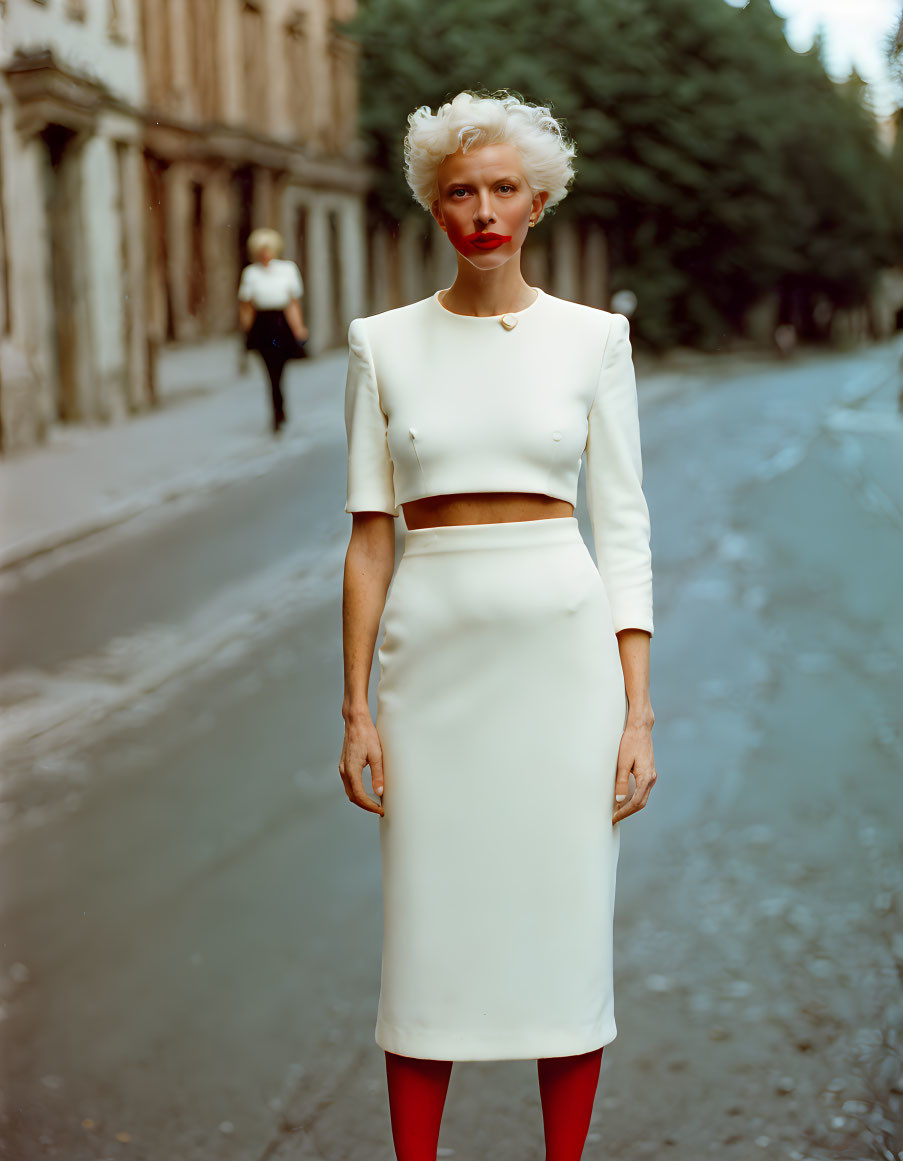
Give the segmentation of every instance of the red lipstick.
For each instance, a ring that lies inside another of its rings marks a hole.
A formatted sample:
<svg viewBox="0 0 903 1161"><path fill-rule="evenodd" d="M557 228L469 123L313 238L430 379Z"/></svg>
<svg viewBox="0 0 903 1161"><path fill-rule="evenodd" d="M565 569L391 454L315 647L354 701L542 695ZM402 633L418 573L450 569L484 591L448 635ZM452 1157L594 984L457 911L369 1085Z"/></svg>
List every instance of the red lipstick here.
<svg viewBox="0 0 903 1161"><path fill-rule="evenodd" d="M511 236L502 235L485 231L479 231L464 237L463 240L479 250L487 250L494 249L503 244L511 240Z"/></svg>

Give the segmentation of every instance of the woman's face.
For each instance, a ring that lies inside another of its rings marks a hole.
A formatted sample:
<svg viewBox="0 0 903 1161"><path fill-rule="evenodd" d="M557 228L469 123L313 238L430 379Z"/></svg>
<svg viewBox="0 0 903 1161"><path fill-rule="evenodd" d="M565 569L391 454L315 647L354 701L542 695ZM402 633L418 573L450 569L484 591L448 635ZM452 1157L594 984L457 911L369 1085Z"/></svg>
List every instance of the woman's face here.
<svg viewBox="0 0 903 1161"><path fill-rule="evenodd" d="M470 148L466 153L460 150L444 158L438 169L438 196L431 208L434 216L458 252L478 269L488 270L500 266L518 253L526 237L531 217L537 217L549 195L545 191L534 195L526 180L520 152L511 144L499 143Z"/></svg>

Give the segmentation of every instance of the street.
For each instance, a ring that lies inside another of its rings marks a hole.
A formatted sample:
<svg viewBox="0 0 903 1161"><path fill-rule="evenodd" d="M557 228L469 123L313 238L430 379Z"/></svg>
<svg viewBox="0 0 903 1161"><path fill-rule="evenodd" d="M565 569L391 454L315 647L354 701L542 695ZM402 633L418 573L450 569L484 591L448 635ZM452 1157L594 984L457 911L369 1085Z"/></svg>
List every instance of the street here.
<svg viewBox="0 0 903 1161"><path fill-rule="evenodd" d="M0 822L4 1089L0 1157L169 1161L392 1161L383 1054L372 1038L379 982L380 888L377 818L348 804L336 767L342 744L341 574L351 517L345 516L341 362L317 441L151 521L127 523L92 549L11 574L1 585L6 736ZM903 1027L903 795L903 446L898 339L846 355L806 352L792 362L721 357L690 375L639 377L646 491L652 520L656 629L651 652L657 784L646 809L623 824L615 941L617 1038L605 1051L586 1160L881 1157L902 1150ZM459 1062L452 1071L439 1154L460 1161L540 1161L544 1153L535 1061ZM577 516L591 545L582 484Z"/></svg>

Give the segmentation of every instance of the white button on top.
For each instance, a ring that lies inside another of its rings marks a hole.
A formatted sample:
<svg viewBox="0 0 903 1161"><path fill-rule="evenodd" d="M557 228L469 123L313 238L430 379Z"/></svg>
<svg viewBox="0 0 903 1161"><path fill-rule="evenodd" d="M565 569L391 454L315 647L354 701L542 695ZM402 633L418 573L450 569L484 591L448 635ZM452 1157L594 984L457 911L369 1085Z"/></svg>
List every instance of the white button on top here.
<svg viewBox="0 0 903 1161"><path fill-rule="evenodd" d="M510 330L514 329L516 327L518 320L516 316L512 314L506 314L501 317L501 324L505 329Z"/></svg>
<svg viewBox="0 0 903 1161"><path fill-rule="evenodd" d="M409 429L409 434L414 437L416 437L416 429L412 427L410 428Z"/></svg>
<svg viewBox="0 0 903 1161"><path fill-rule="evenodd" d="M561 432L557 430L552 433L553 440L558 441L561 439Z"/></svg>

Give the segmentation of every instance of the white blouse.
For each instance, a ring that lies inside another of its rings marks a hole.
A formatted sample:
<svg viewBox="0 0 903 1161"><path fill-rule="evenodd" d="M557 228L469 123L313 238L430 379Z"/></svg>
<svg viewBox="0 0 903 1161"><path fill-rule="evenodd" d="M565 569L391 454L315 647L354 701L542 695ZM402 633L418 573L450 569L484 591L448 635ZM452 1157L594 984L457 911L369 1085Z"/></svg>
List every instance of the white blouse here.
<svg viewBox="0 0 903 1161"><path fill-rule="evenodd" d="M283 309L289 305L292 298L300 298L303 294L303 284L299 268L295 262L287 260L271 259L267 265L255 262L245 267L242 272L238 293L238 300L252 302L256 309Z"/></svg>
<svg viewBox="0 0 903 1161"><path fill-rule="evenodd" d="M399 516L401 504L418 498L452 493L518 491L546 494L576 504L579 472L585 454L587 503L599 571L606 585L615 631L634 626L653 634L650 518L642 487L642 462L636 385L627 317L554 297L537 288L537 299L524 310L500 316L458 315L441 306L438 293L407 306L352 321L348 330L349 360L345 394L345 420L348 443L347 512L380 511Z"/></svg>

